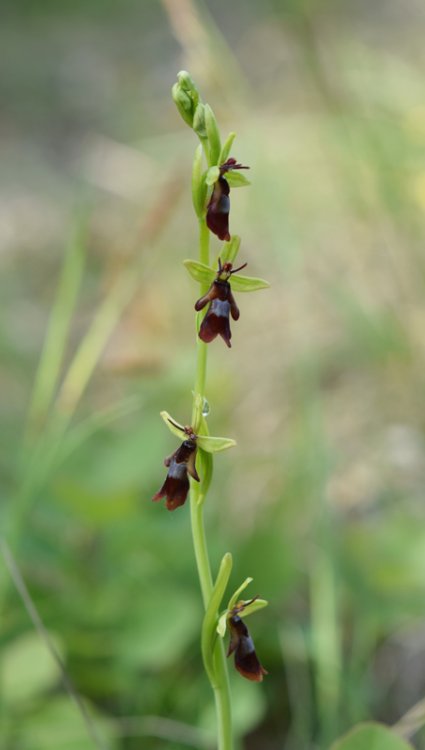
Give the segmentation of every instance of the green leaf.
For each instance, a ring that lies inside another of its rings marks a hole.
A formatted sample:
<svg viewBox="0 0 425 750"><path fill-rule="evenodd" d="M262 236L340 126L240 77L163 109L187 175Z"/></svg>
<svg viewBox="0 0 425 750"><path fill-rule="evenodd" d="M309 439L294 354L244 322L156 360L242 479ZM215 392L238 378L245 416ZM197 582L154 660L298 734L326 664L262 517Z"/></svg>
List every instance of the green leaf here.
<svg viewBox="0 0 425 750"><path fill-rule="evenodd" d="M226 173L225 178L231 187L234 188L248 186L251 184L244 174L235 170L231 170Z"/></svg>
<svg viewBox="0 0 425 750"><path fill-rule="evenodd" d="M241 242L241 238L237 235L233 235L230 241L223 243L222 249L219 257L220 257L222 264L228 262L234 264L234 263L239 251Z"/></svg>
<svg viewBox="0 0 425 750"><path fill-rule="evenodd" d="M233 291L242 292L251 292L271 287L270 284L266 281L260 278L243 276L244 275L235 274L231 279L231 286Z"/></svg>
<svg viewBox="0 0 425 750"><path fill-rule="evenodd" d="M180 439L184 439L185 435L184 426L181 425L169 415L169 413L165 411L161 411L160 415L168 428L172 433Z"/></svg>
<svg viewBox="0 0 425 750"><path fill-rule="evenodd" d="M412 746L386 727L380 724L371 722L359 725L352 730L342 738L338 740L332 745L331 750L413 750Z"/></svg>
<svg viewBox="0 0 425 750"><path fill-rule="evenodd" d="M192 173L192 200L195 211L198 217L201 218L205 212L206 194L207 191L205 181L203 178L202 159L203 151L201 143L195 151Z"/></svg>
<svg viewBox="0 0 425 750"><path fill-rule="evenodd" d="M203 284L211 284L214 280L217 274L218 273L205 264L194 260L186 259L183 263L191 277L196 281Z"/></svg>
<svg viewBox="0 0 425 750"><path fill-rule="evenodd" d="M235 446L237 441L229 438L220 437L202 436L198 436L197 441L198 447L209 453L214 453L222 451Z"/></svg>
<svg viewBox="0 0 425 750"><path fill-rule="evenodd" d="M208 169L205 179L205 185L210 186L214 185L217 181L220 175L220 171L218 166L213 166Z"/></svg>
<svg viewBox="0 0 425 750"><path fill-rule="evenodd" d="M201 646L205 667L211 682L214 685L216 681L215 674L213 656L214 651L217 614L228 583L232 567L232 556L229 552L223 556L220 567L206 611L203 622L201 640Z"/></svg>
<svg viewBox="0 0 425 750"><path fill-rule="evenodd" d="M209 144L210 156L210 164L213 165L218 163L221 150L220 136L216 119L214 114L210 106L207 103L204 107L204 111L206 130Z"/></svg>
<svg viewBox="0 0 425 750"><path fill-rule="evenodd" d="M2 689L5 702L9 704L15 703L18 707L24 701L32 699L38 696L44 691L53 687L60 678L58 668L52 656L38 634L32 631L14 640L5 649L2 661ZM49 634L57 650L61 650L56 638Z"/></svg>
<svg viewBox="0 0 425 750"><path fill-rule="evenodd" d="M225 142L222 147L219 159L217 164L222 165L228 159L233 142L236 136L236 132L230 132Z"/></svg>

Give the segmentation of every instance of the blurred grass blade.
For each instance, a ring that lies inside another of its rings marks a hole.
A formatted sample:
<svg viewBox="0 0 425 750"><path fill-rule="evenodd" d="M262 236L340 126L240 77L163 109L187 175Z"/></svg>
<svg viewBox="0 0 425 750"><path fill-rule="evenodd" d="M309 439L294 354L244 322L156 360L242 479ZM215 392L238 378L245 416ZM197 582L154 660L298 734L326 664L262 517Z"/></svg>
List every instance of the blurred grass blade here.
<svg viewBox="0 0 425 750"><path fill-rule="evenodd" d="M25 443L45 417L49 408L58 379L76 300L80 288L85 262L85 227L80 223L74 231L74 235L67 249L59 282L49 321L48 328L37 371L28 413L27 431Z"/></svg>
<svg viewBox="0 0 425 750"><path fill-rule="evenodd" d="M133 266L122 274L98 308L90 326L81 342L65 376L64 380L56 401L56 408L62 430L66 428L92 375L100 357L124 310L130 304L137 289L140 280L138 270Z"/></svg>
<svg viewBox="0 0 425 750"><path fill-rule="evenodd" d="M71 681L64 664L45 626L25 583L8 544L4 539L0 539L0 551L3 557L6 566L28 614L36 630L56 664L61 674L63 684L70 697L75 704L87 729L87 732L97 750L108 750L102 739L83 702Z"/></svg>
<svg viewBox="0 0 425 750"><path fill-rule="evenodd" d="M116 403L104 410L96 413L72 427L70 429L65 438L54 463L55 468L79 448L99 430L124 417L140 409L143 404L139 396L132 396Z"/></svg>

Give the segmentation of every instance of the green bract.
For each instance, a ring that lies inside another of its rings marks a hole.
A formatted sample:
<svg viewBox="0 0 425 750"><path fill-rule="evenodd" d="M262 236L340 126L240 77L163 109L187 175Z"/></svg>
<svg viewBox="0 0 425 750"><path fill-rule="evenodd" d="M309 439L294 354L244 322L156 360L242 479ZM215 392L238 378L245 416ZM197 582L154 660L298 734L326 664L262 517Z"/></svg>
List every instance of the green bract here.
<svg viewBox="0 0 425 750"><path fill-rule="evenodd" d="M226 553L222 559L219 570L206 610L203 622L201 640L202 653L206 670L212 683L216 684L216 678L213 659L216 635L216 624L217 612L220 607L222 599L228 583L233 563L231 553Z"/></svg>
<svg viewBox="0 0 425 750"><path fill-rule="evenodd" d="M221 144L219 130L215 116L210 106L206 103L204 111L206 130L209 146L209 161L211 165L218 164L221 150Z"/></svg>
<svg viewBox="0 0 425 750"><path fill-rule="evenodd" d="M241 238L237 235L233 235L230 240L223 243L222 249L220 255L222 264L229 262L233 265L239 251L241 242Z"/></svg>
<svg viewBox="0 0 425 750"><path fill-rule="evenodd" d="M214 185L217 181L220 175L220 171L218 166L212 166L214 167L210 167L206 174L205 181L206 185L210 186Z"/></svg>
<svg viewBox="0 0 425 750"><path fill-rule="evenodd" d="M205 214L205 208L207 188L203 174L202 161L202 155L203 151L201 143L196 149L193 163L192 174L192 200L194 208L199 219Z"/></svg>
<svg viewBox="0 0 425 750"><path fill-rule="evenodd" d="M236 136L236 132L230 132L225 142L222 147L219 158L218 163L220 165L227 161L234 140Z"/></svg>

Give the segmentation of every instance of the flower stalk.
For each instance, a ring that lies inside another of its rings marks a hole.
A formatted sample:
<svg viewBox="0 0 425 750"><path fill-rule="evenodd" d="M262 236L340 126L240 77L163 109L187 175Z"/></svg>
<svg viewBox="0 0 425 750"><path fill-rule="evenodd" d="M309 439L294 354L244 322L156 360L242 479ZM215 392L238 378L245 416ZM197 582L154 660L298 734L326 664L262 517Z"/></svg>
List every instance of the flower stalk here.
<svg viewBox="0 0 425 750"><path fill-rule="evenodd" d="M217 723L218 746L219 750L232 750L233 746L232 720L230 690L227 663L222 640L216 637L213 655L213 661L212 670L206 667L207 673L214 692L216 709ZM201 494L202 487L191 480L190 499L191 523L192 537L198 574L202 595L204 607L207 612L213 593L213 584L204 524L203 508L206 494ZM205 398L205 392L207 369L207 344L197 336L197 352L195 381L192 410L192 422L196 424L200 416L198 412ZM199 261L209 266L209 232L205 218L199 218ZM200 282L200 289L201 297L209 289L207 284ZM221 596L214 611L211 616L215 616L221 601ZM204 652L204 662L206 666L206 657ZM198 313L197 318L203 313Z"/></svg>
<svg viewBox="0 0 425 750"><path fill-rule="evenodd" d="M188 73L182 70L172 90L174 101L183 119L199 137L200 144L196 150L192 174L192 201L199 224L199 259L183 261L187 271L199 285L200 297L196 303L196 365L190 426L183 426L165 411L160 413L169 430L183 442L164 462L168 470L165 481L152 500L166 499L166 506L171 512L184 504L189 493L192 540L205 613L202 627L201 648L205 669L215 696L217 722L218 750L233 750L232 712L227 662L223 639L229 630L230 644L227 655L234 653L235 667L243 677L260 682L266 672L257 659L252 639L239 615L243 612L244 617L268 604L257 596L245 602L237 598L252 579L248 577L231 596L227 609L220 611L232 568L232 555L228 552L223 556L216 580L212 575L204 523L203 507L212 477L213 463L212 454L234 446L236 442L230 438L210 436L207 423L206 392L208 346L219 334L230 348L229 313L235 321L239 318L239 310L232 291L248 292L265 288L269 285L262 279L236 275L247 263L232 268L240 247L240 238L229 232L230 188L248 185L248 180L237 170L248 169L229 156L235 135L231 133L222 147L218 126L212 108L202 102L196 86ZM218 260L218 270L210 265L210 234L224 240Z"/></svg>

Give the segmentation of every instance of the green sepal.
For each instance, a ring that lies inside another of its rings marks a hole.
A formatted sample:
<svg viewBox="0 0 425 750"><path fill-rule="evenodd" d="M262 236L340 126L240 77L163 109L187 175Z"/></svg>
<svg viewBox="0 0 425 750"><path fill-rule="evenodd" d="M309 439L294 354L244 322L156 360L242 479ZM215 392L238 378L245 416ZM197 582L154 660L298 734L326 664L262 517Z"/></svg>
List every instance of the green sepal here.
<svg viewBox="0 0 425 750"><path fill-rule="evenodd" d="M218 163L221 150L220 134L215 116L211 108L208 104L204 104L204 113L206 129L209 145L210 164L213 165Z"/></svg>
<svg viewBox="0 0 425 750"><path fill-rule="evenodd" d="M244 608L242 613L241 611L241 616L244 618L268 606L268 601L263 599L256 599L245 607Z"/></svg>
<svg viewBox="0 0 425 750"><path fill-rule="evenodd" d="M232 610L236 603L240 599L240 595L254 579L251 577L247 577L243 582L233 594L229 601L228 606L228 611Z"/></svg>
<svg viewBox="0 0 425 750"><path fill-rule="evenodd" d="M218 163L220 166L225 162L226 162L229 156L236 134L235 132L230 132L225 142L222 147L219 158Z"/></svg>
<svg viewBox="0 0 425 750"><path fill-rule="evenodd" d="M215 688L217 685L217 680L214 667L214 651L216 636L217 614L229 580L233 563L231 553L226 553L222 559L219 570L208 605L207 605L202 627L201 642L201 649L205 668L211 683Z"/></svg>
<svg viewBox="0 0 425 750"><path fill-rule="evenodd" d="M266 281L262 279L254 277L249 277L237 274L231 277L231 286L233 291L242 292L252 292L270 287L270 284Z"/></svg>
<svg viewBox="0 0 425 750"><path fill-rule="evenodd" d="M220 171L218 166L211 166L206 173L205 182L207 186L211 186L215 184L219 178L220 174Z"/></svg>
<svg viewBox="0 0 425 750"><path fill-rule="evenodd" d="M176 436L180 439L184 439L186 435L184 430L184 426L181 425L169 415L169 413L165 411L161 411L160 414L161 417L172 434ZM175 424L171 423L174 422Z"/></svg>
<svg viewBox="0 0 425 750"><path fill-rule="evenodd" d="M201 139L207 139L207 132L205 118L205 111L206 105L199 103L196 108L194 113L193 120L193 129L196 133Z"/></svg>
<svg viewBox="0 0 425 750"><path fill-rule="evenodd" d="M196 149L193 163L192 174L192 200L195 211L198 217L202 218L205 212L206 196L207 192L202 165L202 159L203 151L201 143Z"/></svg>
<svg viewBox="0 0 425 750"><path fill-rule="evenodd" d="M251 183L244 174L238 171L229 170L225 175L225 179L232 188L242 187L251 185Z"/></svg>
<svg viewBox="0 0 425 750"><path fill-rule="evenodd" d="M182 262L183 263L191 277L196 281L203 284L211 284L214 280L216 278L217 272L205 264L193 260L187 259Z"/></svg>
<svg viewBox="0 0 425 750"><path fill-rule="evenodd" d="M240 249L241 239L238 235L233 235L229 241L223 243L222 249L219 256L223 265L227 262L233 265Z"/></svg>
<svg viewBox="0 0 425 750"><path fill-rule="evenodd" d="M216 453L227 449L236 446L236 441L229 438L220 437L202 436L198 436L197 441L198 447L209 453Z"/></svg>

